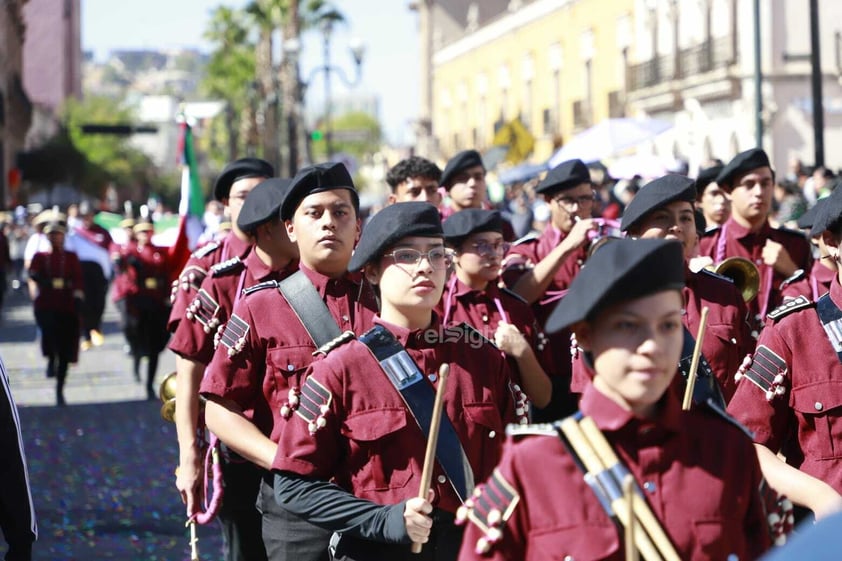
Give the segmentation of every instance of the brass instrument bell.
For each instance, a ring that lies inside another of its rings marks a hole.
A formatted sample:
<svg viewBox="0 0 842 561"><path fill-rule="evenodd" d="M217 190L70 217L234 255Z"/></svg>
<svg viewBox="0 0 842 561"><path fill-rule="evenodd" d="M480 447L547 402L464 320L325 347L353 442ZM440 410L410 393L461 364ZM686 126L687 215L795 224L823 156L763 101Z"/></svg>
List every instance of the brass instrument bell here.
<svg viewBox="0 0 842 561"><path fill-rule="evenodd" d="M730 257L721 262L713 268L713 272L731 278L734 282L735 286L739 289L744 300L747 303L753 300L758 294L760 285L760 273L756 265L751 261L745 258L739 257Z"/></svg>
<svg viewBox="0 0 842 561"><path fill-rule="evenodd" d="M159 391L159 396L163 404L160 411L161 416L165 421L174 422L174 418L176 403L176 383L177 377L176 372L172 372L165 377L160 386Z"/></svg>

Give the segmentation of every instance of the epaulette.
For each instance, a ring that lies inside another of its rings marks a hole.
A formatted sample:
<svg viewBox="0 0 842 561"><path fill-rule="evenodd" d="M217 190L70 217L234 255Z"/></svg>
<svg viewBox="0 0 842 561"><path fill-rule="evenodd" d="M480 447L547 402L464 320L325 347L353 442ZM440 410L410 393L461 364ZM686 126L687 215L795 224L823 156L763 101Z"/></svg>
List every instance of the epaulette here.
<svg viewBox="0 0 842 561"><path fill-rule="evenodd" d="M739 382L744 378L758 386L764 393L767 401L771 401L774 397L783 395L786 391L784 384L788 368L785 360L765 345L760 345L756 350L753 357L750 355L746 357L735 375L735 381Z"/></svg>
<svg viewBox="0 0 842 561"><path fill-rule="evenodd" d="M786 279L781 283L780 288L782 289L786 287L792 283L796 282L806 277L805 269L797 269L791 276Z"/></svg>
<svg viewBox="0 0 842 561"><path fill-rule="evenodd" d="M719 280L725 281L731 284L734 284L734 280L731 278L720 274L705 268L700 269L697 274L704 274L711 277L715 278Z"/></svg>
<svg viewBox="0 0 842 561"><path fill-rule="evenodd" d="M509 424L506 428L506 435L514 438L518 438L526 436L552 436L558 438L558 432L554 425L550 423L538 423L534 424Z"/></svg>
<svg viewBox="0 0 842 561"><path fill-rule="evenodd" d="M532 241L539 239L538 234L534 233L530 233L512 242L512 246L520 245Z"/></svg>
<svg viewBox="0 0 842 561"><path fill-rule="evenodd" d="M220 246L219 242L211 242L204 245L194 251L190 256L197 258L202 258L206 256L219 248Z"/></svg>
<svg viewBox="0 0 842 561"><path fill-rule="evenodd" d="M505 287L501 287L500 291L506 294L523 303L528 305L528 301L520 295L509 289Z"/></svg>
<svg viewBox="0 0 842 561"><path fill-rule="evenodd" d="M237 271L243 268L244 264L238 255L234 257L216 264L211 267L211 274L213 277L217 277L227 273Z"/></svg>
<svg viewBox="0 0 842 561"><path fill-rule="evenodd" d="M249 324L235 314L232 314L230 319L225 325L224 330L218 342L226 347L228 356L231 357L242 351L245 345L246 336L250 328Z"/></svg>
<svg viewBox="0 0 842 561"><path fill-rule="evenodd" d="M221 320L217 317L220 307L217 301L204 289L200 289L193 301L188 305L185 311L185 317L189 320L199 322L203 327L204 333L210 333L218 328Z"/></svg>
<svg viewBox="0 0 842 561"><path fill-rule="evenodd" d="M465 501L464 505L459 508L456 515L456 524L463 524L467 519L477 526L484 534L475 545L475 553L480 554L486 554L502 538L505 525L514 512L519 502L520 497L513 485L508 482L498 469L495 469L487 483L479 486L475 489L473 495Z"/></svg>
<svg viewBox="0 0 842 561"><path fill-rule="evenodd" d="M803 239L807 239L807 237L803 231L799 230L792 229L784 227L778 227L777 230L778 231L791 236L795 236Z"/></svg>
<svg viewBox="0 0 842 561"><path fill-rule="evenodd" d="M338 347L354 339L355 339L355 333L350 330L346 330L338 336L327 342L312 353L314 357L320 354L325 356Z"/></svg>
<svg viewBox="0 0 842 561"><path fill-rule="evenodd" d="M243 296L246 296L265 289L270 288L277 288L279 284L277 280L272 280L268 281L265 281L244 289Z"/></svg>
<svg viewBox="0 0 842 561"><path fill-rule="evenodd" d="M767 317L773 321L777 321L786 316L798 310L810 308L815 306L815 303L811 301L803 295L797 297L782 304L767 314Z"/></svg>
<svg viewBox="0 0 842 561"><path fill-rule="evenodd" d="M173 289L174 292L180 287L182 291L188 291L191 287L196 290L200 288L203 280L207 274L206 270L196 265L189 265L183 269L178 279L177 283L174 284ZM174 298L175 294L174 293L170 296Z"/></svg>

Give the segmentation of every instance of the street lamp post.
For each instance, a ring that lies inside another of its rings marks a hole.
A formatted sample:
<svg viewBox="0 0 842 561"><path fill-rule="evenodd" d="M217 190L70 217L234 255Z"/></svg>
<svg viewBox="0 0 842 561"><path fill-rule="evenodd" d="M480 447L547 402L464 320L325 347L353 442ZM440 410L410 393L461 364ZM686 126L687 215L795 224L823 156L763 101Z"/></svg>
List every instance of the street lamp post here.
<svg viewBox="0 0 842 561"><path fill-rule="evenodd" d="M323 64L312 69L306 80L301 82L300 89L302 100L308 87L317 74L324 73L324 84L325 106L324 110L326 151L328 160L332 159L333 153L332 138L333 134L332 117L332 109L331 74L335 73L347 86L352 88L359 84L362 76L361 69L364 55L365 47L360 39L352 39L349 46L355 65L355 75L353 80L348 79L342 68L331 64L330 56L331 40L334 20L327 18L322 21L320 28L323 36ZM284 43L284 51L286 55L294 58L296 62L300 53L300 43L294 39Z"/></svg>

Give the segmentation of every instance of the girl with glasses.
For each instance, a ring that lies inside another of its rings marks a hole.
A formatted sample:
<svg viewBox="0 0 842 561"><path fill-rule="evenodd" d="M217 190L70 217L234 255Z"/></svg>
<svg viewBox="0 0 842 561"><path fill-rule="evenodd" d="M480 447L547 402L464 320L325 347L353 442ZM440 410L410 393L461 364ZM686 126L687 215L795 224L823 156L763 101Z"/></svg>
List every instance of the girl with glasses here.
<svg viewBox="0 0 842 561"><path fill-rule="evenodd" d="M505 424L515 420L514 405L508 385L511 374L506 361L494 347L485 343L468 330L444 330L434 310L441 297L449 263L438 209L425 202L405 202L384 208L367 224L348 269L363 272L367 280L379 289L380 311L374 320L375 328L356 339L351 332L321 350L324 358L313 363L281 436L273 465L275 498L282 507L312 522L342 535L333 558L344 560L456 560L463 530L453 525L454 514L474 482L489 476L500 455ZM439 367L446 363L451 367L444 394L443 425L451 425L455 450L440 439L431 490L426 498L417 498L427 442L420 419L430 415L432 402L411 401L406 392L422 391L430 397L439 385ZM421 556L411 553L411 542L424 544ZM388 359L375 341L389 341Z"/></svg>

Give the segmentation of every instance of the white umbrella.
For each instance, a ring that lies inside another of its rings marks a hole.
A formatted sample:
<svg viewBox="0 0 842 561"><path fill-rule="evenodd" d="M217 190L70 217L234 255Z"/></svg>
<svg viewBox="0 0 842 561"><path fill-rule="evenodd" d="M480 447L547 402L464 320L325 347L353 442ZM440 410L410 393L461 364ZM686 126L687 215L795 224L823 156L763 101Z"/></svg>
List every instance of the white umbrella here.
<svg viewBox="0 0 842 561"><path fill-rule="evenodd" d="M608 166L608 173L612 178L619 179L630 179L637 175L645 179L651 179L660 177L666 174L669 170L669 163L660 157L653 155L636 154L638 155L627 156L615 159Z"/></svg>
<svg viewBox="0 0 842 561"><path fill-rule="evenodd" d="M611 156L623 150L640 144L653 138L674 126L667 121L649 118L642 119L624 118L616 118L605 120L575 136L552 156L549 161L549 167L552 168L567 160L580 159L586 163L597 161Z"/></svg>

